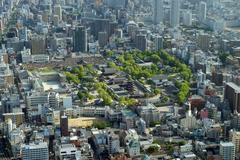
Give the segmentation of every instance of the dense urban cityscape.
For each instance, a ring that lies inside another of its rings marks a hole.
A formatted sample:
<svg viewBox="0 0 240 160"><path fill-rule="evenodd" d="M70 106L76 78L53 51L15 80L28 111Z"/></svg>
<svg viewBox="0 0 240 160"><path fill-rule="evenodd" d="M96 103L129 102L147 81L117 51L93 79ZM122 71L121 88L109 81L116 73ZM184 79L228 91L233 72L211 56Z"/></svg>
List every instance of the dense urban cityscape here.
<svg viewBox="0 0 240 160"><path fill-rule="evenodd" d="M240 4L240 0L0 0L0 151L0 160L236 160L240 159Z"/></svg>

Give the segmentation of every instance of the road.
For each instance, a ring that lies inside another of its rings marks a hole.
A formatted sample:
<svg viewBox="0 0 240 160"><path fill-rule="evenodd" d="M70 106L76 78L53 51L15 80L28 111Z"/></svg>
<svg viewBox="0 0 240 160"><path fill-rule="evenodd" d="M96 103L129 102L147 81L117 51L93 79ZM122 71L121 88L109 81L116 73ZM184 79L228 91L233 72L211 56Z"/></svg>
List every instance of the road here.
<svg viewBox="0 0 240 160"><path fill-rule="evenodd" d="M10 16L8 20L7 21L6 27L7 26L4 30L3 34L1 35L0 36L2 40L3 37L1 36L5 36L5 34L11 26L11 23L15 23L16 22L17 14L17 9L21 7L24 3L24 0L19 0L19 1L13 8L10 14ZM12 159L10 157L9 151L7 149L7 144L6 139L4 139L1 135L0 138L0 160L8 160Z"/></svg>

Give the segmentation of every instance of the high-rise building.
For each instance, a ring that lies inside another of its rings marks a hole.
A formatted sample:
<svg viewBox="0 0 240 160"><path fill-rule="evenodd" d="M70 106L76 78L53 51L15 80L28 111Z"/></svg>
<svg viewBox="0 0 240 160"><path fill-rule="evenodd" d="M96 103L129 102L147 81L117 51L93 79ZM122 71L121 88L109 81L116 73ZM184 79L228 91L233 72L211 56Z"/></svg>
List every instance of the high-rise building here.
<svg viewBox="0 0 240 160"><path fill-rule="evenodd" d="M186 117L182 119L181 118L180 125L181 127L189 129L193 129L196 128L197 122L196 117L192 115L191 104L189 104L189 108L187 113L186 111Z"/></svg>
<svg viewBox="0 0 240 160"><path fill-rule="evenodd" d="M183 25L186 26L192 26L192 12L189 10L185 12L183 12Z"/></svg>
<svg viewBox="0 0 240 160"><path fill-rule="evenodd" d="M58 15L60 22L62 19L62 9L60 5L59 4L55 6L54 7L54 14L57 15Z"/></svg>
<svg viewBox="0 0 240 160"><path fill-rule="evenodd" d="M179 26L180 16L180 0L171 0L171 6L170 21L170 26L174 28L174 27L178 27Z"/></svg>
<svg viewBox="0 0 240 160"><path fill-rule="evenodd" d="M206 20L207 10L207 6L206 2L201 1L199 4L199 6L198 17L200 22L204 22Z"/></svg>
<svg viewBox="0 0 240 160"><path fill-rule="evenodd" d="M7 122L10 118L14 124L18 127L19 125L23 124L24 120L24 113L22 112L17 112L13 113L3 113L3 117L5 122Z"/></svg>
<svg viewBox="0 0 240 160"><path fill-rule="evenodd" d="M135 42L136 40L136 48L142 51L145 51L147 48L147 39L146 35L142 34L138 34L136 37Z"/></svg>
<svg viewBox="0 0 240 160"><path fill-rule="evenodd" d="M32 35L31 40L30 38L31 49L31 53L34 54L45 54L46 52L45 53L46 45L46 41L44 36Z"/></svg>
<svg viewBox="0 0 240 160"><path fill-rule="evenodd" d="M108 19L94 19L91 27L91 31L94 36L94 37L98 39L98 33L101 32L107 32L108 38L110 35L110 20ZM114 24L111 25L113 25L112 28L114 28Z"/></svg>
<svg viewBox="0 0 240 160"><path fill-rule="evenodd" d="M98 42L100 47L105 47L103 46L107 45L108 41L108 36L107 32L99 32L98 35Z"/></svg>
<svg viewBox="0 0 240 160"><path fill-rule="evenodd" d="M235 130L240 131L240 114L238 113L234 113L231 119L231 127Z"/></svg>
<svg viewBox="0 0 240 160"><path fill-rule="evenodd" d="M85 27L83 26L77 26L75 29L73 36L73 48L74 52L87 52L87 31Z"/></svg>
<svg viewBox="0 0 240 160"><path fill-rule="evenodd" d="M41 142L39 143L35 143L25 144L21 146L22 159L25 160L38 160L42 159L47 160L49 159L48 144L45 142Z"/></svg>
<svg viewBox="0 0 240 160"><path fill-rule="evenodd" d="M240 132L239 131L231 130L230 131L229 136L229 140L235 145L235 149L236 153L240 153Z"/></svg>
<svg viewBox="0 0 240 160"><path fill-rule="evenodd" d="M157 35L157 36L154 37L155 49L156 51L160 51L158 50L163 49L163 37Z"/></svg>
<svg viewBox="0 0 240 160"><path fill-rule="evenodd" d="M68 127L68 117L66 115L62 115L64 116L61 116L60 120L60 124L61 136L69 136Z"/></svg>
<svg viewBox="0 0 240 160"><path fill-rule="evenodd" d="M164 15L163 0L153 0L152 6L153 10L153 22L154 24L158 24L163 22Z"/></svg>
<svg viewBox="0 0 240 160"><path fill-rule="evenodd" d="M199 34L197 38L197 42L198 46L201 50L206 51L209 49L210 37L208 34L202 33L200 34Z"/></svg>
<svg viewBox="0 0 240 160"><path fill-rule="evenodd" d="M110 154L118 153L120 149L120 145L119 136L115 134L112 132L111 131L108 135L108 150Z"/></svg>
<svg viewBox="0 0 240 160"><path fill-rule="evenodd" d="M117 0L106 0L106 4L110 7L113 8L125 8L127 3L127 1L125 0L115 1Z"/></svg>
<svg viewBox="0 0 240 160"><path fill-rule="evenodd" d="M220 155L222 159L223 160L235 160L235 145L231 142L221 142L220 145Z"/></svg>
<svg viewBox="0 0 240 160"><path fill-rule="evenodd" d="M139 141L135 139L131 139L128 145L127 146L127 151L130 157L137 156L140 154L140 145Z"/></svg>
<svg viewBox="0 0 240 160"><path fill-rule="evenodd" d="M226 100L228 100L230 108L231 108L232 112L237 111L239 114L240 112L240 87L235 84L235 83L230 82L228 83L227 83L225 87L224 98Z"/></svg>
<svg viewBox="0 0 240 160"><path fill-rule="evenodd" d="M53 24L56 26L60 25L59 24L59 20L60 20L58 15L54 15L53 18Z"/></svg>

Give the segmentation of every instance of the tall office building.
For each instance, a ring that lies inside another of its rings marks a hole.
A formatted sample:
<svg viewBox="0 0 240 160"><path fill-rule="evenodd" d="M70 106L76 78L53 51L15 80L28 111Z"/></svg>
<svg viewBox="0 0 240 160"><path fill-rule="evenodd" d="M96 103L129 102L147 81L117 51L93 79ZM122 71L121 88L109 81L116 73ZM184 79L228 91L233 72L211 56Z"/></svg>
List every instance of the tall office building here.
<svg viewBox="0 0 240 160"><path fill-rule="evenodd" d="M40 36L35 34L33 36L32 34L30 41L31 49L31 53L34 54L45 54L46 52L45 53L46 45L46 38L44 36Z"/></svg>
<svg viewBox="0 0 240 160"><path fill-rule="evenodd" d="M61 116L60 120L60 124L61 136L69 136L68 127L68 117L66 115L62 115L64 116Z"/></svg>
<svg viewBox="0 0 240 160"><path fill-rule="evenodd" d="M153 10L153 22L154 24L158 24L163 22L164 15L163 0L153 0L152 6Z"/></svg>
<svg viewBox="0 0 240 160"><path fill-rule="evenodd" d="M146 35L142 34L138 34L136 37L135 42L136 40L136 48L142 51L145 51L147 48L147 39Z"/></svg>
<svg viewBox="0 0 240 160"><path fill-rule="evenodd" d="M35 143L25 144L21 146L22 159L25 160L39 160L41 159L48 160L49 158L48 144L45 142L41 142L39 143Z"/></svg>
<svg viewBox="0 0 240 160"><path fill-rule="evenodd" d="M240 87L235 84L235 83L230 82L228 83L227 83L225 87L224 98L226 100L228 100L230 107L232 111L232 112L237 111L239 114L240 112Z"/></svg>
<svg viewBox="0 0 240 160"><path fill-rule="evenodd" d="M77 26L75 29L73 36L73 48L74 52L87 52L87 31L85 27L83 26Z"/></svg>
<svg viewBox="0 0 240 160"><path fill-rule="evenodd" d="M98 18L100 19L94 19L92 24L91 27L91 32L94 36L94 37L98 39L98 33L101 32L107 32L108 38L110 35L110 20L108 19L102 19ZM113 25L112 27L115 28L113 27L114 25L114 24L111 25Z"/></svg>
<svg viewBox="0 0 240 160"><path fill-rule="evenodd" d="M239 131L231 130L230 131L229 136L229 140L235 145L235 149L236 153L240 153L240 132Z"/></svg>
<svg viewBox="0 0 240 160"><path fill-rule="evenodd" d="M163 37L162 36L158 36L158 35L154 37L155 49L156 51L160 51L158 50L163 49Z"/></svg>
<svg viewBox="0 0 240 160"><path fill-rule="evenodd" d="M210 40L210 36L208 34L202 33L200 34L199 34L197 38L197 42L198 46L201 50L206 51L209 49Z"/></svg>
<svg viewBox="0 0 240 160"><path fill-rule="evenodd" d="M206 2L201 1L199 4L199 6L198 17L200 22L204 22L206 20L207 10L207 6Z"/></svg>
<svg viewBox="0 0 240 160"><path fill-rule="evenodd" d="M54 14L57 15L58 15L60 22L62 19L62 9L60 5L59 4L55 6L54 7Z"/></svg>
<svg viewBox="0 0 240 160"><path fill-rule="evenodd" d="M220 155L222 159L223 160L235 160L235 145L231 142L221 142L220 145Z"/></svg>
<svg viewBox="0 0 240 160"><path fill-rule="evenodd" d="M107 45L108 41L108 36L107 32L99 32L98 35L98 42L100 47L105 47L103 46Z"/></svg>
<svg viewBox="0 0 240 160"><path fill-rule="evenodd" d="M170 21L170 26L174 28L174 27L178 27L179 26L180 16L180 0L171 0L171 6Z"/></svg>
<svg viewBox="0 0 240 160"><path fill-rule="evenodd" d="M183 13L183 25L186 26L190 26L188 27L192 26L192 12L189 10Z"/></svg>

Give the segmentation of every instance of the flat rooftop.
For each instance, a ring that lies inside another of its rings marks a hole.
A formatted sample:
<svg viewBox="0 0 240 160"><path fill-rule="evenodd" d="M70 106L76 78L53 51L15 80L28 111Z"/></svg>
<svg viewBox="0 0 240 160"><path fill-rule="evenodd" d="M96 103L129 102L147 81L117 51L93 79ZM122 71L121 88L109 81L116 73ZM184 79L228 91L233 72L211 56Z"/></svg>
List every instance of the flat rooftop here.
<svg viewBox="0 0 240 160"><path fill-rule="evenodd" d="M235 91L240 92L240 87L234 83L233 82L229 82L226 84L235 90Z"/></svg>
<svg viewBox="0 0 240 160"><path fill-rule="evenodd" d="M53 89L51 90L56 90L61 89L61 86L59 82L57 81L48 81L46 82L47 81L43 82L42 83L44 91L47 91Z"/></svg>
<svg viewBox="0 0 240 160"><path fill-rule="evenodd" d="M94 121L98 121L103 120L98 118L92 117L82 117L80 118L68 119L68 123L69 127L91 127L93 125Z"/></svg>

